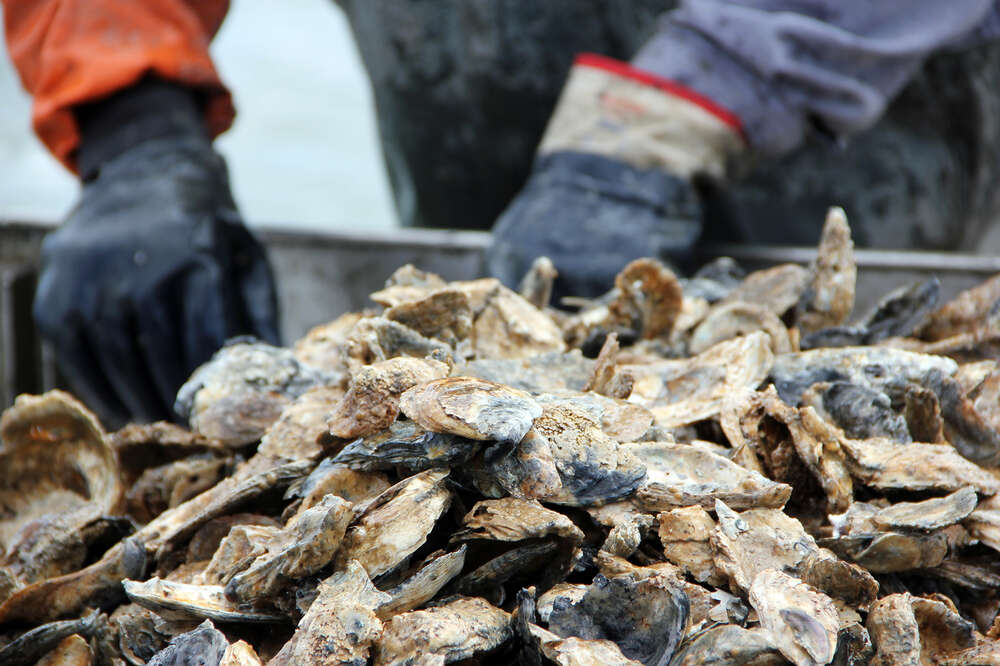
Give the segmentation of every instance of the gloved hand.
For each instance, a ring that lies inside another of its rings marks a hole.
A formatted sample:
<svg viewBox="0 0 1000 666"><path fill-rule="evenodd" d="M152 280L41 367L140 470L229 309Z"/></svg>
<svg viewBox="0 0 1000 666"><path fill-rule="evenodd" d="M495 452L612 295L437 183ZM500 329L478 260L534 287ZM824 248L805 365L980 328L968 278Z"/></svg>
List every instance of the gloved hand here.
<svg viewBox="0 0 1000 666"><path fill-rule="evenodd" d="M34 316L42 336L54 345L59 366L74 391L112 427L128 419L146 421L171 417L175 393L187 376L231 336L248 332L273 343L278 343L276 296L271 271L263 249L244 226L231 196L225 164L213 150L191 92L161 81L148 80L105 101L79 110L82 134L78 163L83 184L80 200L63 225L45 239L42 250L42 268L34 304Z"/></svg>
<svg viewBox="0 0 1000 666"><path fill-rule="evenodd" d="M554 296L597 296L610 288L617 273L632 259L651 255L676 263L687 259L701 232L701 208L690 178L702 174L721 179L731 161L744 150L738 118L683 87L602 56L584 55L578 57L539 148L532 177L494 225L492 243L487 254L487 270L510 286L516 285L538 255L551 258L559 274L554 287Z"/></svg>

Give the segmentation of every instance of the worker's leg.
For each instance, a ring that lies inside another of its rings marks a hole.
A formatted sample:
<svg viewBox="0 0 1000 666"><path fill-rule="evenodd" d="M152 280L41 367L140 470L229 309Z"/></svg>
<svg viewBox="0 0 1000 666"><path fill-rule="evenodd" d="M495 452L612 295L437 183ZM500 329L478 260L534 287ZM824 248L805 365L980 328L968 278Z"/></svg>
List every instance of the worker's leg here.
<svg viewBox="0 0 1000 666"><path fill-rule="evenodd" d="M209 40L222 22L229 0L147 0L140 2L113 0L3 0L7 47L24 86L34 98L33 124L42 141L65 164L73 169L80 130L72 108L131 86L148 73L203 91L206 119L213 135L229 127L233 117L231 98L218 78L208 51Z"/></svg>

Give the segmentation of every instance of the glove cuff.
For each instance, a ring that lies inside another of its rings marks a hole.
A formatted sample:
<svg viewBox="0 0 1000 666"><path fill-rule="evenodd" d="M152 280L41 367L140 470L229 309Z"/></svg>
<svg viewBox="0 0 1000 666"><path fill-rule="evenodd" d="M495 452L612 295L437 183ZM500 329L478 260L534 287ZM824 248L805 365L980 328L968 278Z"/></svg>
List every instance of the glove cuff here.
<svg viewBox="0 0 1000 666"><path fill-rule="evenodd" d="M188 88L156 78L147 78L128 88L96 102L78 107L76 111L81 130L81 138L77 161L80 178L85 182L95 179L102 166L132 148L146 141L168 137L194 138L205 143L206 148L211 146L211 140L199 110L195 93Z"/></svg>
<svg viewBox="0 0 1000 666"><path fill-rule="evenodd" d="M576 59L538 150L539 156L562 151L571 151L597 154L643 169L658 168L684 178L701 173L723 178L730 162L746 150L741 121L737 116L706 98L674 82L635 68L626 63L595 54L580 54Z"/></svg>

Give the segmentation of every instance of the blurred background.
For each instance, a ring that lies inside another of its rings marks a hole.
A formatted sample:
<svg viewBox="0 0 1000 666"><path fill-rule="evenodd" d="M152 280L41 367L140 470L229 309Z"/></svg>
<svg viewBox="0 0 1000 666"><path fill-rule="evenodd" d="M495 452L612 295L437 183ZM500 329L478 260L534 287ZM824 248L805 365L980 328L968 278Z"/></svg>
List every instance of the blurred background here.
<svg viewBox="0 0 1000 666"><path fill-rule="evenodd" d="M233 0L228 16L212 46L216 65L233 93L238 111L235 125L214 144L227 159L233 183L234 194L249 225L282 226L320 230L382 230L397 226L390 193L382 162L369 87L346 20L332 0ZM75 200L77 183L45 150L30 129L30 103L4 49L0 57L0 220L59 222Z"/></svg>

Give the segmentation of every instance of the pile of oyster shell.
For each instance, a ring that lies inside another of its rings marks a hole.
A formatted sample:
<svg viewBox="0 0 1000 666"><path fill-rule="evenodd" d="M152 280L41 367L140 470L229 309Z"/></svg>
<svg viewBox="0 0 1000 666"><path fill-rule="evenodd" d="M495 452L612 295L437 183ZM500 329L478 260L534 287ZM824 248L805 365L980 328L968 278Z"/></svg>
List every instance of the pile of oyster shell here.
<svg viewBox="0 0 1000 666"><path fill-rule="evenodd" d="M650 258L628 264L602 299L569 301L573 314L549 306L555 271L540 258L516 293L491 278L451 283L406 265L371 297L379 307L316 328L290 350L237 338L195 372L176 397L188 428L166 423L132 425L109 435L86 408L64 392L20 397L0 420L0 663L7 664L510 664L1000 664L1000 276L943 304L934 279L887 295L873 311L852 319L856 271L847 219L833 209L812 266L783 265L743 276L732 261L715 261L687 280Z"/></svg>

